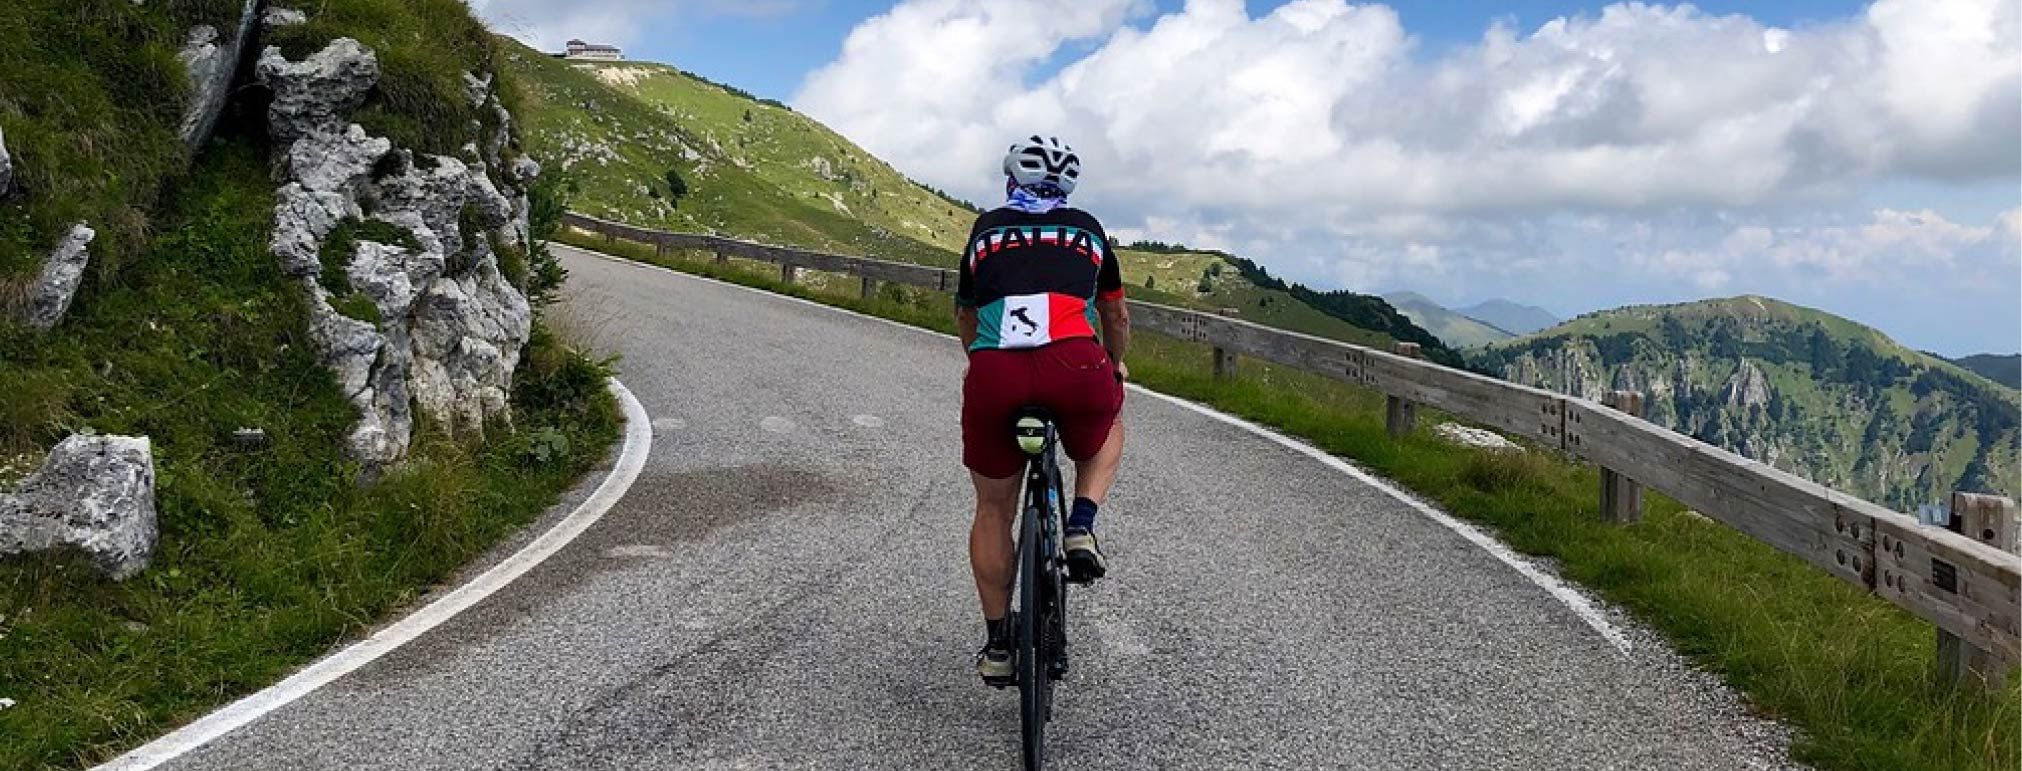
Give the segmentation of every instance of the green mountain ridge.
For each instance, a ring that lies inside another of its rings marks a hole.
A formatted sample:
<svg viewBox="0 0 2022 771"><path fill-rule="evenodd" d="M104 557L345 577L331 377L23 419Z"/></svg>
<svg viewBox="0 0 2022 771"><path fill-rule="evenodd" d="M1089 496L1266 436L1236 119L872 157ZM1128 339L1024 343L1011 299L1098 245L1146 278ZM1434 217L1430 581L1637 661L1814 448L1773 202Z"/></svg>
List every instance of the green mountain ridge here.
<svg viewBox="0 0 2022 771"><path fill-rule="evenodd" d="M1471 364L1514 381L1590 398L1618 388L1645 392L1649 420L1867 499L1906 510L1959 490L2015 495L2018 490L2018 393L1940 359L1906 348L1878 331L1834 315L1755 295L1671 305L1635 306L1583 315L1561 325L1473 353Z"/></svg>
<svg viewBox="0 0 2022 771"><path fill-rule="evenodd" d="M944 266L954 265L977 211L974 206L914 181L816 121L781 105L661 63L563 61L502 38L508 69L521 86L527 151L573 180L572 208L590 215L645 227L715 233L792 246ZM1320 292L1278 281L1253 263L1231 255L1150 242L1118 248L1125 277L1135 297L1203 310L1229 310L1239 317L1282 328L1387 350L1396 339L1419 342L1433 359L1457 366L1462 362L1445 344L1375 297L1346 292ZM677 196L670 170L687 192Z"/></svg>
<svg viewBox="0 0 2022 771"><path fill-rule="evenodd" d="M2022 354L1978 354L1950 360L1953 364L2011 388L2022 388Z"/></svg>
<svg viewBox="0 0 2022 771"><path fill-rule="evenodd" d="M1383 298L1399 311L1450 345L1465 348L1477 347L1514 338L1516 334L1448 309L1423 295L1413 292L1401 291L1384 294Z"/></svg>
<svg viewBox="0 0 2022 771"><path fill-rule="evenodd" d="M716 233L805 248L849 252L924 264L953 265L955 247L966 236L967 214L956 204L907 184L881 164L846 151L847 143L798 113L745 98L665 66L639 63L585 64L560 60L502 37L503 59L525 106L521 123L529 153L572 181L571 206L583 213L645 227ZM677 198L672 179L679 179L688 190ZM648 103L642 93L669 99L665 104ZM792 160L775 164L773 153L791 153Z"/></svg>
<svg viewBox="0 0 2022 771"><path fill-rule="evenodd" d="M1497 298L1463 308L1451 309L1456 313L1516 335L1530 334L1559 324L1561 320L1557 316L1541 308Z"/></svg>

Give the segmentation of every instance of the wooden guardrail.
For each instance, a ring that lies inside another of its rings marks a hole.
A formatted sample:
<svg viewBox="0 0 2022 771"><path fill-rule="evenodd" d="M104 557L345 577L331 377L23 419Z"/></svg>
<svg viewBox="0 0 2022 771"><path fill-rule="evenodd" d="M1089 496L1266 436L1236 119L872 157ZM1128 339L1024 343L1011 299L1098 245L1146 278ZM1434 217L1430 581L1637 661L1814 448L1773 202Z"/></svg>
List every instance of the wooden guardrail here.
<svg viewBox="0 0 2022 771"><path fill-rule="evenodd" d="M1642 420L1640 394L1611 394L1609 406L1422 361L1411 348L1390 352L1283 330L1213 314L1130 300L1133 326L1214 347L1217 374L1233 375L1237 355L1259 359L1383 392L1390 400L1387 424L1394 434L1409 430L1417 405L1425 405L1588 460L1603 469L1603 516L1629 522L1640 516L1642 487L1652 488L1709 517L1869 591L1934 624L1939 631L1941 669L1952 677L1999 681L2022 657L2022 565L2015 554L2017 508L2012 501L1984 496L1955 495L1953 524L1965 533L1920 524L1918 520ZM880 280L952 292L957 278L953 269L819 253L719 237L649 230L570 213L564 224L604 236L655 245L657 250L690 249L778 264L789 282L800 267L861 276L866 297Z"/></svg>

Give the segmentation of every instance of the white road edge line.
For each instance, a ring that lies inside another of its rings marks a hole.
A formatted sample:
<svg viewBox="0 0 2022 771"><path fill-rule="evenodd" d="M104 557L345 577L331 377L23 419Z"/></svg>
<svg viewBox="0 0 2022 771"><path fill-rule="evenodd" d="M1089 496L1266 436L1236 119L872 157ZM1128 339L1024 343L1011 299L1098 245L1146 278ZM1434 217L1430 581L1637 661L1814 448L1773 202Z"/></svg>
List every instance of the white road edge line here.
<svg viewBox="0 0 2022 771"><path fill-rule="evenodd" d="M643 406L625 386L614 378L607 384L620 403L627 421L620 459L598 488L566 517L517 552L470 581L380 631L314 663L274 685L250 695L102 765L94 771L144 771L180 757L242 727L387 654L484 600L562 549L599 520L627 492L640 473L652 447L650 419Z"/></svg>
<svg viewBox="0 0 2022 771"><path fill-rule="evenodd" d="M1625 632L1608 621L1601 609L1571 585L1532 563L1485 531L1442 511L1386 481L1316 447L1273 430L1186 399L1158 392L1134 383L1127 385L1132 391L1161 399L1255 434L1310 457L1375 488L1488 552L1563 604L1626 657L1633 647ZM953 335L806 299L724 281L559 243L555 244L586 255L639 268L662 271L696 281L707 282L862 318L944 339L952 339Z"/></svg>

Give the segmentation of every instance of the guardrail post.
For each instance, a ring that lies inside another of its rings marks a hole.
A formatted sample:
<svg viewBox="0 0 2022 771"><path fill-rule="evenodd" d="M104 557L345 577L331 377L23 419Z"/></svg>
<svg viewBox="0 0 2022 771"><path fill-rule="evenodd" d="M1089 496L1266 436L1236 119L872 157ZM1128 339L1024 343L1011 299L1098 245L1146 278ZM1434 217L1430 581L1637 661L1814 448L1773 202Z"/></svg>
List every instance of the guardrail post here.
<svg viewBox="0 0 2022 771"><path fill-rule="evenodd" d="M1235 352L1215 345L1212 350L1213 358L1213 375L1216 380L1234 378L1238 373L1239 358ZM1234 315L1235 309L1229 308L1218 309L1218 314L1224 316Z"/></svg>
<svg viewBox="0 0 2022 771"><path fill-rule="evenodd" d="M878 285L877 280L868 276L862 276L861 281L860 297L865 300L869 300L876 296Z"/></svg>
<svg viewBox="0 0 2022 771"><path fill-rule="evenodd" d="M1601 507L1603 516L1614 523L1629 524L1642 520L1643 508L1642 484L1614 470L1601 467ZM1640 419L1644 414L1644 396L1640 391L1623 390L1609 392L1603 396L1603 405Z"/></svg>
<svg viewBox="0 0 2022 771"><path fill-rule="evenodd" d="M719 266L726 266L728 263L728 255L721 249L719 248L714 250L715 258L715 263Z"/></svg>
<svg viewBox="0 0 2022 771"><path fill-rule="evenodd" d="M2012 554L2018 553L2018 537L2022 537L2022 517L2014 500L1999 496L1959 492L1953 492L1947 528ZM1941 683L1989 689L2003 686L2007 666L2003 660L1991 652L1979 649L1940 627L1937 631L1937 654L1938 678Z"/></svg>
<svg viewBox="0 0 2022 771"><path fill-rule="evenodd" d="M790 263L781 263L781 282L788 284L794 284L797 278L798 268L794 265Z"/></svg>
<svg viewBox="0 0 2022 771"><path fill-rule="evenodd" d="M611 244L615 244L616 238L615 232L610 230L605 230L603 234L607 245Z"/></svg>
<svg viewBox="0 0 2022 771"><path fill-rule="evenodd" d="M1394 439L1407 435L1415 428L1416 418L1416 404L1410 401L1393 395L1386 398L1386 429L1389 436ZM1415 359L1420 357L1421 347L1418 343L1400 342L1396 344L1395 353Z"/></svg>
<svg viewBox="0 0 2022 771"><path fill-rule="evenodd" d="M667 249L667 244L663 241L655 241L655 257L658 259L663 259L666 257Z"/></svg>

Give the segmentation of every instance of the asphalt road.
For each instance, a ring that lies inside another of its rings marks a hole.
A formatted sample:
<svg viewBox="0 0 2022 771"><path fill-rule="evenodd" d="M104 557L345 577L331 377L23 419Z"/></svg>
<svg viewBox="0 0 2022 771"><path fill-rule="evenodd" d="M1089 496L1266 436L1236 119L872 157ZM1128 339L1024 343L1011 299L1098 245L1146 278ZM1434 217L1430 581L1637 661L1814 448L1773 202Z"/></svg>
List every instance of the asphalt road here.
<svg viewBox="0 0 2022 771"><path fill-rule="evenodd" d="M956 435L962 354L949 339L653 269L569 253L574 321L622 356L621 376L653 417L655 445L636 486L594 529L510 587L397 651L163 767L178 769L473 769L1016 768L1017 694L980 687L970 665L982 633L965 558L968 492ZM1075 668L1061 690L1049 748L1059 768L1743 768L1788 766L1786 730L1745 714L1736 697L1616 614L1636 646L1626 655L1537 584L1408 505L1312 458L1197 412L1134 393L1125 409L1130 442L1121 479L1102 521L1113 577L1072 597Z"/></svg>

